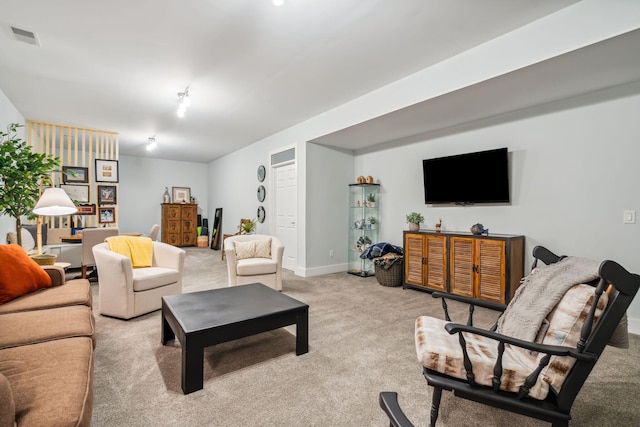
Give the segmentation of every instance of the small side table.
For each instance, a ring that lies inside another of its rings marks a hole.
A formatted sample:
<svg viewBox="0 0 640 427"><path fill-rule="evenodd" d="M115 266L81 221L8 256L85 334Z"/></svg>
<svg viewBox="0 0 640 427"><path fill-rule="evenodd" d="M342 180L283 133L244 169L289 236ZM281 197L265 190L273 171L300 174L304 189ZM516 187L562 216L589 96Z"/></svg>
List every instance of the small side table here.
<svg viewBox="0 0 640 427"><path fill-rule="evenodd" d="M67 262L55 262L54 265L55 266L63 268L66 271L69 267L71 264Z"/></svg>

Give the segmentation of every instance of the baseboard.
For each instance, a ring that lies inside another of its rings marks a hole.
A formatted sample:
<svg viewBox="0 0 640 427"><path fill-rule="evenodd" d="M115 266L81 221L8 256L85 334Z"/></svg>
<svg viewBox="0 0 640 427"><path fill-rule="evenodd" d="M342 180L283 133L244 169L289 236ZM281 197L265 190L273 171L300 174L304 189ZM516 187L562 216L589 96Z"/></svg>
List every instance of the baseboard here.
<svg viewBox="0 0 640 427"><path fill-rule="evenodd" d="M308 268L305 269L301 268L296 268L296 275L303 277L312 277L336 273L345 272L345 275L349 264L346 263L342 264L329 265L320 267Z"/></svg>

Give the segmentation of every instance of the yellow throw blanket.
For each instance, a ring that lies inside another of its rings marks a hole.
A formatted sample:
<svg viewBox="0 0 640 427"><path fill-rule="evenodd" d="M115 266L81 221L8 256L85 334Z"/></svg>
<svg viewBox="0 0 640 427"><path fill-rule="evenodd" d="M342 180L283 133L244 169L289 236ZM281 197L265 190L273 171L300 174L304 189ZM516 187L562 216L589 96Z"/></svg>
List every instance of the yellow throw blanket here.
<svg viewBox="0 0 640 427"><path fill-rule="evenodd" d="M153 251L153 245L152 240L148 237L144 237L121 235L116 236L112 236L105 239L109 246L111 251L118 253L131 259L133 268L150 267L152 266Z"/></svg>

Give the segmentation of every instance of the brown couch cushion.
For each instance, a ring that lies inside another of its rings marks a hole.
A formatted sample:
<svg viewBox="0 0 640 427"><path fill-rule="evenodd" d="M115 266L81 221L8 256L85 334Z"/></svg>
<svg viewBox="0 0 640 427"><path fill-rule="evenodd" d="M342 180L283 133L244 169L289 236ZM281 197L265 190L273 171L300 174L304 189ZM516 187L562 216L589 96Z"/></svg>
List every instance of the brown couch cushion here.
<svg viewBox="0 0 640 427"><path fill-rule="evenodd" d="M38 310L5 314L0 316L0 349L17 346L38 343L58 339L82 336L93 338L95 347L95 326L91 308L83 305L77 305L44 310Z"/></svg>
<svg viewBox="0 0 640 427"><path fill-rule="evenodd" d="M37 290L41 288L52 287L52 282L51 277L34 261L29 257L21 246L15 245L0 245L0 260L2 260L2 268L0 268L0 305L20 296Z"/></svg>
<svg viewBox="0 0 640 427"><path fill-rule="evenodd" d="M43 426L90 426L93 406L93 344L91 339L86 337L76 337L4 349L0 350L0 371L9 381L16 405L16 422L20 427Z"/></svg>
<svg viewBox="0 0 640 427"><path fill-rule="evenodd" d="M13 427L15 420L15 404L10 385L7 378L0 373L0 427Z"/></svg>
<svg viewBox="0 0 640 427"><path fill-rule="evenodd" d="M46 309L71 305L85 305L91 308L92 302L92 296L89 282L85 279L68 280L64 285L40 290L15 299L4 304L0 304L0 314L25 311Z"/></svg>

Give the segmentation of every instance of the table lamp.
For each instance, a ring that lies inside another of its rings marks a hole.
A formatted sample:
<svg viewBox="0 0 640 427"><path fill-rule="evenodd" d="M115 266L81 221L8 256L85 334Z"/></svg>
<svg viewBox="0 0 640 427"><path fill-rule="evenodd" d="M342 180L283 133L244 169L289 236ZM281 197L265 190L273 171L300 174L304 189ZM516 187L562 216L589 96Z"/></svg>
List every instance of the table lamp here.
<svg viewBox="0 0 640 427"><path fill-rule="evenodd" d="M64 190L59 188L46 188L33 210L34 214L38 215L37 220L37 254L42 255L42 216L57 216L73 214L77 212L77 208Z"/></svg>

